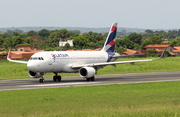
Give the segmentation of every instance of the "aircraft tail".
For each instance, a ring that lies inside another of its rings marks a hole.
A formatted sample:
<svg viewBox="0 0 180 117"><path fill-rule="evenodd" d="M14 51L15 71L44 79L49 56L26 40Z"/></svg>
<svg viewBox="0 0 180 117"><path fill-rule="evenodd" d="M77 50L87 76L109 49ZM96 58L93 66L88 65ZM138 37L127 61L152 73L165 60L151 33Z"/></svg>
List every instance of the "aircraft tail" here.
<svg viewBox="0 0 180 117"><path fill-rule="evenodd" d="M116 38L115 40L117 29L117 23L113 23L110 30L108 35L106 39L106 41L104 45L104 46L101 51L112 52L114 52L115 48L115 44Z"/></svg>

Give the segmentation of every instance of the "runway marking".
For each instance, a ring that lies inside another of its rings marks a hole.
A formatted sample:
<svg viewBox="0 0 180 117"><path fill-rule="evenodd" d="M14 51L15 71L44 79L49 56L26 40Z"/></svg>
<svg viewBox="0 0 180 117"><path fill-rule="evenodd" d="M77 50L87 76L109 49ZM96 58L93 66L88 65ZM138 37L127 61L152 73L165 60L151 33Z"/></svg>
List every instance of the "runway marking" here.
<svg viewBox="0 0 180 117"><path fill-rule="evenodd" d="M46 84L32 85L21 85L18 87L33 87L31 86L38 87L51 86L65 86L69 85L67 86L72 85L77 85L88 84L101 83L99 82L91 82L85 83L87 82L80 82L76 83L63 83L59 84L61 83L57 84Z"/></svg>

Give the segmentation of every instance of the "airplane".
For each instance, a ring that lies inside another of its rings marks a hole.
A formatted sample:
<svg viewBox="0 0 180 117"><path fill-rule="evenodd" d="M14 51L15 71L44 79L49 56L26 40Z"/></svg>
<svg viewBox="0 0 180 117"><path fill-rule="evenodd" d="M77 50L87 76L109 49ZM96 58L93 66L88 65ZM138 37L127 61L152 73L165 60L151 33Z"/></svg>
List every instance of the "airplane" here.
<svg viewBox="0 0 180 117"><path fill-rule="evenodd" d="M160 58L152 59L139 60L125 61L114 61L123 56L118 53L114 53L115 47L116 36L117 28L117 23L113 23L111 27L103 47L100 51L45 51L33 54L28 61L11 60L10 58L11 54L11 49L10 47L9 52L7 58L10 62L14 62L26 64L29 71L29 76L33 78L40 78L39 81L40 83L44 82L44 75L49 72L53 72L55 74L53 77L53 81L61 81L61 76L57 74L60 73L79 73L80 76L88 81L94 81L95 79L94 75L97 73L98 69L100 69L108 65L111 65L116 66L116 64L120 64L129 63L133 64L137 62L141 62L157 60L163 58L163 57L165 53L166 49L165 49Z"/></svg>

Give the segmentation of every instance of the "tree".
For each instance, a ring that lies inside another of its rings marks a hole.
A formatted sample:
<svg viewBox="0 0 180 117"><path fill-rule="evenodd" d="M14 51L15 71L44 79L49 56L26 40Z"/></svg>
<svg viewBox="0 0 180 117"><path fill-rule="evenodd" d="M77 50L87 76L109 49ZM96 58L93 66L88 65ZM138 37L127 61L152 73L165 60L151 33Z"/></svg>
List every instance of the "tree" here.
<svg viewBox="0 0 180 117"><path fill-rule="evenodd" d="M148 33L153 33L153 31L149 29L148 29L144 31Z"/></svg>
<svg viewBox="0 0 180 117"><path fill-rule="evenodd" d="M73 44L75 49L84 49L88 48L89 44L88 43L88 39L84 37L80 36L78 36L73 39Z"/></svg>
<svg viewBox="0 0 180 117"><path fill-rule="evenodd" d="M89 48L93 49L98 48L102 48L104 44L105 40L105 38L102 34L98 33L96 33L91 31L87 33L84 33L81 35L89 40Z"/></svg>
<svg viewBox="0 0 180 117"><path fill-rule="evenodd" d="M98 33L96 33L91 31L87 33L83 33L83 35L82 36L86 38L91 42L94 42L95 43L99 41L104 40L105 42L105 38L102 34Z"/></svg>
<svg viewBox="0 0 180 117"><path fill-rule="evenodd" d="M3 46L4 39L0 36L0 48L4 47Z"/></svg>
<svg viewBox="0 0 180 117"><path fill-rule="evenodd" d="M42 30L38 32L39 36L42 36L44 39L44 37L48 37L50 34L50 32L48 30L44 29L42 29Z"/></svg>
<svg viewBox="0 0 180 117"><path fill-rule="evenodd" d="M7 30L7 34L12 35L13 33L13 31L11 30Z"/></svg>
<svg viewBox="0 0 180 117"><path fill-rule="evenodd" d="M56 35L57 33L56 37L57 35L57 38L60 38L64 40L65 39L69 37L70 36L70 32L69 31L65 29L60 29L62 30L57 31Z"/></svg>
<svg viewBox="0 0 180 117"><path fill-rule="evenodd" d="M66 43L64 47L64 50L67 50L71 48L69 43Z"/></svg>
<svg viewBox="0 0 180 117"><path fill-rule="evenodd" d="M58 32L55 32L51 33L52 34L48 37L50 38L45 40L48 41L49 39L49 44L47 44L51 47L58 47L59 45L60 38L57 33Z"/></svg>
<svg viewBox="0 0 180 117"><path fill-rule="evenodd" d="M26 43L31 44L33 46L37 46L38 44L37 40L32 38L33 37L30 36L26 37L25 42Z"/></svg>
<svg viewBox="0 0 180 117"><path fill-rule="evenodd" d="M15 36L12 38L13 42L13 47L15 48L16 45L21 44L22 44L24 40L19 36Z"/></svg>
<svg viewBox="0 0 180 117"><path fill-rule="evenodd" d="M149 38L148 38L146 39L142 42L141 47L142 50L146 50L146 48L144 48L150 44L153 44L151 39Z"/></svg>
<svg viewBox="0 0 180 117"><path fill-rule="evenodd" d="M23 31L18 29L16 29L12 32L16 32L20 34L24 32Z"/></svg>
<svg viewBox="0 0 180 117"><path fill-rule="evenodd" d="M122 52L126 51L126 48L120 47L116 47L115 50L115 52L120 53L124 53Z"/></svg>
<svg viewBox="0 0 180 117"><path fill-rule="evenodd" d="M13 32L14 37L15 36L18 36L20 34L17 32Z"/></svg>
<svg viewBox="0 0 180 117"><path fill-rule="evenodd" d="M167 43L170 44L172 46L179 46L180 45L180 41L177 40L179 39L172 39Z"/></svg>
<svg viewBox="0 0 180 117"><path fill-rule="evenodd" d="M28 32L27 35L28 36L35 36L36 34L36 32L32 30Z"/></svg>
<svg viewBox="0 0 180 117"><path fill-rule="evenodd" d="M161 38L157 36L152 36L151 39L152 43L155 44L161 44Z"/></svg>
<svg viewBox="0 0 180 117"><path fill-rule="evenodd" d="M149 50L149 54L148 52L147 57L158 57L157 51L155 50Z"/></svg>
<svg viewBox="0 0 180 117"><path fill-rule="evenodd" d="M70 32L70 36L77 36L81 33L80 30L71 30Z"/></svg>
<svg viewBox="0 0 180 117"><path fill-rule="evenodd" d="M128 38L135 43L140 45L141 43L142 38L141 34L133 33L129 35Z"/></svg>
<svg viewBox="0 0 180 117"><path fill-rule="evenodd" d="M9 38L6 38L3 44L3 45L5 48L6 49L13 48L14 46L14 42L12 38L11 37L7 37Z"/></svg>
<svg viewBox="0 0 180 117"><path fill-rule="evenodd" d="M134 49L134 45L135 46L133 42L129 40L131 39L128 38L123 38L125 39L120 39L116 40L116 45L118 48L121 47L130 49Z"/></svg>
<svg viewBox="0 0 180 117"><path fill-rule="evenodd" d="M1 36L2 36L2 38L12 37L11 36L11 35L7 33L3 33Z"/></svg>

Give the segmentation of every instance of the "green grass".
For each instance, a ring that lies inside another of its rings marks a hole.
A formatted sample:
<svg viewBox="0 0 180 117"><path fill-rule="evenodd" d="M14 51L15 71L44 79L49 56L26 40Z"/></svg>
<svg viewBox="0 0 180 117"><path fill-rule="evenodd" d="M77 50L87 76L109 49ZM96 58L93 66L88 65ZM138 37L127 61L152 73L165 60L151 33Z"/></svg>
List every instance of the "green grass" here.
<svg viewBox="0 0 180 117"><path fill-rule="evenodd" d="M111 85L95 86L73 87L69 87L46 89L27 90L15 91L0 91L0 117L22 117L28 116L53 117L67 117L71 116L74 117L99 116L103 117L110 116L114 117L118 116L129 116L142 117L146 116L151 117L157 116L155 117L169 116L171 117L176 116L180 116L180 81L174 81L170 82L146 83L131 84Z"/></svg>
<svg viewBox="0 0 180 117"><path fill-rule="evenodd" d="M110 66L110 65L105 67L105 68L98 70L97 75L112 74L123 74L134 73L138 73L157 72L166 72L179 71L180 69L180 57L167 57L169 58L164 58L159 60L147 62L143 62L135 63L135 65L127 64L118 64L117 67ZM30 78L28 74L28 70L25 64L15 63L10 62L6 61L0 61L0 80L20 79L26 79ZM120 61L137 60L142 59L150 59L148 58L122 58L117 60ZM60 74L62 77L73 76L79 76L79 74L77 73L62 73ZM45 78L49 78L53 77L54 74L52 73L47 73L45 76Z"/></svg>

